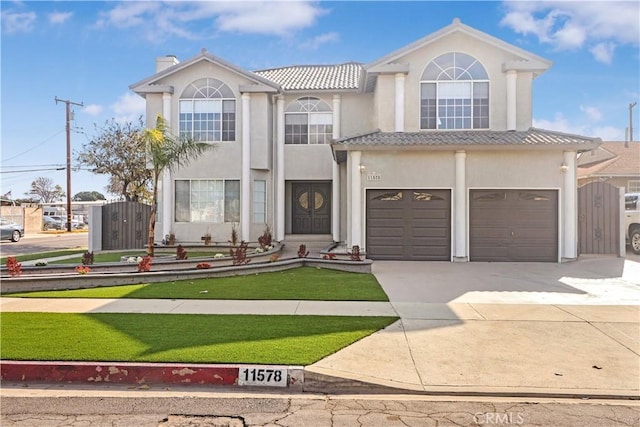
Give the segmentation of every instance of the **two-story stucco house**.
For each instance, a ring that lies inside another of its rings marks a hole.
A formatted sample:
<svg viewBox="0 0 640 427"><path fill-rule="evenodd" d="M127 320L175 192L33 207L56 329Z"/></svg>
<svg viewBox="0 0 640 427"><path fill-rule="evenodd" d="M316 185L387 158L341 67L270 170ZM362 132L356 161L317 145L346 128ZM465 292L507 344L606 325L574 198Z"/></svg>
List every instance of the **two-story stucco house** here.
<svg viewBox="0 0 640 427"><path fill-rule="evenodd" d="M208 231L215 241L228 241L233 226L239 231L241 239L255 242L268 224L279 242L293 235L320 235L328 242L341 242L349 248L356 244L372 259L475 261L558 261L577 258L576 157L579 152L596 148L600 140L532 128L533 80L551 66L551 62L454 20L451 25L368 64L294 66L250 72L205 51L181 63L173 56L157 58L156 74L130 86L133 91L145 98L148 126L153 126L158 113L168 120L173 131L217 146L186 167L162 178L157 239L173 232L182 241L196 241Z"/></svg>

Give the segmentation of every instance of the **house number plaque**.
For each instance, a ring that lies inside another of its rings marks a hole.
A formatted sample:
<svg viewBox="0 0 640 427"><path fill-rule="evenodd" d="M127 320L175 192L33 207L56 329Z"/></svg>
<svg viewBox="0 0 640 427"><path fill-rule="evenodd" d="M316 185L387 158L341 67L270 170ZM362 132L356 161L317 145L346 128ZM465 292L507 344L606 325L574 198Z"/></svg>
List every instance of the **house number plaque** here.
<svg viewBox="0 0 640 427"><path fill-rule="evenodd" d="M381 174L374 172L367 174L367 181L380 181L381 179Z"/></svg>

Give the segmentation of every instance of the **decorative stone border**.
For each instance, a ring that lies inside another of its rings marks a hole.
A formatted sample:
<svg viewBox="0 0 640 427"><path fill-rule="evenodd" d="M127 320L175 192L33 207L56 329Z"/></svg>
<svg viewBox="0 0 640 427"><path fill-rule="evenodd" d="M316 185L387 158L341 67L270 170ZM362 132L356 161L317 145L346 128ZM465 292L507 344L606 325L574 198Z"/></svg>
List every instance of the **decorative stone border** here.
<svg viewBox="0 0 640 427"><path fill-rule="evenodd" d="M27 274L13 278L3 277L0 294L35 291L77 289L172 281L213 277L223 277L281 271L304 266L362 273L371 273L372 260L367 259L360 261L336 260L329 260L314 258L293 258L272 262L251 263L241 266L223 266L206 269L195 269L195 264L202 261L191 261L189 266L182 265L181 269L175 268L167 269L175 263L182 263L186 261L177 261L163 265L164 271L137 272L137 264L117 263L120 268L118 272L95 272L93 266L90 274L67 273L49 274ZM127 271L122 272L122 267L127 267ZM66 271L70 270L67 265Z"/></svg>

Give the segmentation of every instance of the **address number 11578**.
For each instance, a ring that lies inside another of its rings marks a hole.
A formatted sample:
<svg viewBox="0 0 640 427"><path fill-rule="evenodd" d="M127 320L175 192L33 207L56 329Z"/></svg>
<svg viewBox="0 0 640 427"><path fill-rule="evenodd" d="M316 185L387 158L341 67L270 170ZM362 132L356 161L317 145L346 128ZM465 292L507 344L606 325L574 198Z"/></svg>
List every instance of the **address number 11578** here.
<svg viewBox="0 0 640 427"><path fill-rule="evenodd" d="M258 367L249 367L241 367L239 371L238 384L239 386L247 385L264 386L287 387L287 370L285 369Z"/></svg>

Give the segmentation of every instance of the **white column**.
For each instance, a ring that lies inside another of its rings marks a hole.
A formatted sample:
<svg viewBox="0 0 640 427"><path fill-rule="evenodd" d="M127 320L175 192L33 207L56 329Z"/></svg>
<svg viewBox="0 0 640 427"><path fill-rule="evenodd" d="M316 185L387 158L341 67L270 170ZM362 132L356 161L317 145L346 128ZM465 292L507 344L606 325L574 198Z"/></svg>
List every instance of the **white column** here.
<svg viewBox="0 0 640 427"><path fill-rule="evenodd" d="M405 77L403 73L396 73L395 76L395 132L404 132L404 119L405 97Z"/></svg>
<svg viewBox="0 0 640 427"><path fill-rule="evenodd" d="M362 248L362 225L361 176L360 168L361 162L361 151L352 151L348 153L351 158L351 239L350 246L357 245Z"/></svg>
<svg viewBox="0 0 640 427"><path fill-rule="evenodd" d="M338 242L340 241L340 171L338 163L334 160L332 164L332 237L333 241ZM334 95L333 98L333 139L338 139L341 135L341 95Z"/></svg>
<svg viewBox="0 0 640 427"><path fill-rule="evenodd" d="M454 228L455 232L455 245L454 260L461 261L468 261L467 248L466 205L466 153L463 149L455 152L455 186L454 190L455 200L454 204L455 214L454 218L455 224Z"/></svg>
<svg viewBox="0 0 640 427"><path fill-rule="evenodd" d="M275 241L283 241L285 237L285 209L286 205L285 196L285 161L284 157L285 149L285 136L284 107L285 101L283 97L278 97L277 102L276 133L276 194L275 201L276 207L275 211L276 215L275 224Z"/></svg>
<svg viewBox="0 0 640 427"><path fill-rule="evenodd" d="M250 137L251 125L250 118L251 110L250 106L251 96L249 93L242 93L242 156L241 179L241 194L240 239L248 242L250 239L250 203L251 199L250 194L251 189L250 176Z"/></svg>
<svg viewBox="0 0 640 427"><path fill-rule="evenodd" d="M173 222L172 211L173 199L171 189L172 191L172 178L169 170L165 169L162 174L162 206L157 208L162 210L161 235L155 234L155 240L162 240L167 235L171 233L171 228ZM172 116L171 111L171 103L172 95L169 93L163 93L162 99L163 101L163 117L170 128L171 124L171 120Z"/></svg>
<svg viewBox="0 0 640 427"><path fill-rule="evenodd" d="M517 126L517 71L513 70L506 71L506 91L507 123L507 130L516 130Z"/></svg>
<svg viewBox="0 0 640 427"><path fill-rule="evenodd" d="M576 169L576 151L564 151L563 161L567 168L564 174L564 194L562 198L563 202L563 231L564 241L562 254L562 258L571 260L577 258L577 192Z"/></svg>

